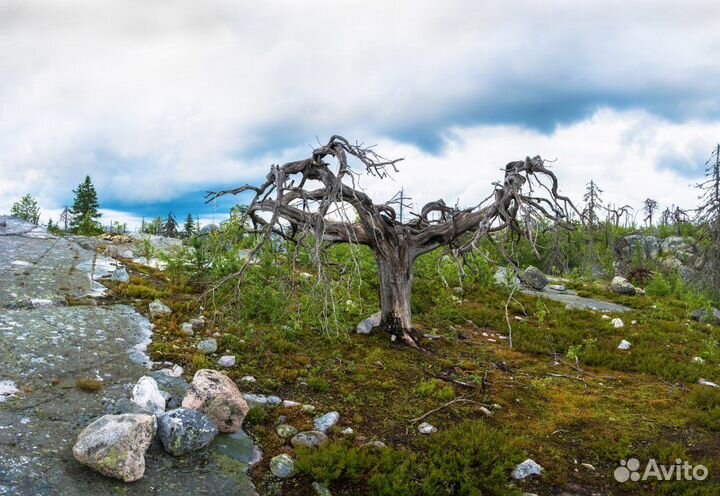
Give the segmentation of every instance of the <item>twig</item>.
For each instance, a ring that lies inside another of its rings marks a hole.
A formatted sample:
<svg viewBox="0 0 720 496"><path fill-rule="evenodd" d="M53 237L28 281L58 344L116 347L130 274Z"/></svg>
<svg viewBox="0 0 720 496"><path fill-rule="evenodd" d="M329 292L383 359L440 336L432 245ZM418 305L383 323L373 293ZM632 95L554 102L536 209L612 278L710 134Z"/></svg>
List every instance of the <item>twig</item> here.
<svg viewBox="0 0 720 496"><path fill-rule="evenodd" d="M463 398L457 398L452 400L445 404L439 407L429 411L419 417L410 420L409 423L415 423L420 421L435 413L444 409L454 404L459 403L465 403L482 404L476 401Z"/></svg>

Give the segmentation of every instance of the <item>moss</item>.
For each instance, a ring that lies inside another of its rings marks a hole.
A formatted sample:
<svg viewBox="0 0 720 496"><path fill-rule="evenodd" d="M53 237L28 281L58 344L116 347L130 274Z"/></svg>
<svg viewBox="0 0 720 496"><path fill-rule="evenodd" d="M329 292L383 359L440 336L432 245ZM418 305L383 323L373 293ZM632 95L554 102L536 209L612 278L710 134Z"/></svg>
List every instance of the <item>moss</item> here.
<svg viewBox="0 0 720 496"><path fill-rule="evenodd" d="M82 391L90 393L96 393L100 391L104 388L103 382L98 380L86 378L81 378L76 380L75 384L76 388Z"/></svg>

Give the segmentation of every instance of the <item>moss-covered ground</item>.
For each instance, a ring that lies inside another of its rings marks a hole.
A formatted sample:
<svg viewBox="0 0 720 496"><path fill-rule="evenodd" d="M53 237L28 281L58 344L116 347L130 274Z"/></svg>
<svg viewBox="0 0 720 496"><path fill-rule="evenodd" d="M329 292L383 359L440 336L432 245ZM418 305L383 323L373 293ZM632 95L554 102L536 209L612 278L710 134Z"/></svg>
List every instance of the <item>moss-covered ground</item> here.
<svg viewBox="0 0 720 496"><path fill-rule="evenodd" d="M248 432L257 439L266 456L252 471L261 494L312 495L311 481L325 481L334 494L561 494L720 494L720 390L696 384L699 378L720 383L720 327L690 321L690 305L677 297L619 297L600 284L577 282L571 285L583 295L619 302L634 309L620 316L626 326L616 329L596 311L569 311L556 302L521 295L508 307L514 345L510 349L505 311L507 293L491 285L478 285L464 292L459 302L452 288L436 285L428 288L419 276L415 289L415 323L426 336L420 351L392 342L387 334L356 335L351 325L337 335L301 323L286 303L279 311L232 313L198 298L203 286L131 263L131 284L113 287L111 299L131 303L146 314L148 301L159 297L174 309L172 316L154 321L157 327L150 351L154 360L170 360L183 366L189 379L197 368L214 367L219 355L234 354L238 365L226 371L244 391L276 395L315 406L318 412L339 411L341 422L330 434L332 444L318 451L292 452L288 443L273 432L279 415L300 430L311 428L313 415L296 409L252 410L246 422ZM622 460L631 457L671 464L678 458L708 466L709 478L701 482L616 482L612 473ZM268 473L268 459L284 451L298 459L299 475L281 484ZM518 482L509 477L513 465L530 457L545 468L543 476ZM180 323L201 313L201 305L211 324L198 335L188 338L179 333ZM195 352L198 339L220 333L218 354L209 357ZM416 427L421 417L439 428L431 437L419 434ZM297 302L303 301L302 276L292 272L282 277L301 280L295 287ZM361 446L372 440L382 441L390 448L378 451ZM629 352L616 349L622 338L632 342ZM258 382L244 385L238 380L249 374ZM355 434L346 437L338 431L351 426Z"/></svg>

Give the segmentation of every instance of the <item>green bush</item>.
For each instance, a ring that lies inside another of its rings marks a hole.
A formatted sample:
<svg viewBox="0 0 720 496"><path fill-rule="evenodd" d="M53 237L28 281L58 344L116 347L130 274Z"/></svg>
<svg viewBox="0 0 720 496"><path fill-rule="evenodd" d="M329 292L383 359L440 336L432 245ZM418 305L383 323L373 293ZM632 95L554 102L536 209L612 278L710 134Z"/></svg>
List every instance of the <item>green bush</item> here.
<svg viewBox="0 0 720 496"><path fill-rule="evenodd" d="M421 496L451 495L468 496L495 495L520 495L519 491L511 489L508 485L510 472L513 466L523 459L523 454L514 442L504 433L481 422L466 421L448 430L420 440L415 453L401 448L389 448L378 450L351 447L347 442L335 442L317 450L299 449L297 467L300 472L325 483L351 484L356 488L363 486L362 494L386 496L396 495Z"/></svg>
<svg viewBox="0 0 720 496"><path fill-rule="evenodd" d="M645 287L646 293L650 296L660 297L661 296L668 296L673 293L673 289L669 281L660 273L656 273L651 280Z"/></svg>

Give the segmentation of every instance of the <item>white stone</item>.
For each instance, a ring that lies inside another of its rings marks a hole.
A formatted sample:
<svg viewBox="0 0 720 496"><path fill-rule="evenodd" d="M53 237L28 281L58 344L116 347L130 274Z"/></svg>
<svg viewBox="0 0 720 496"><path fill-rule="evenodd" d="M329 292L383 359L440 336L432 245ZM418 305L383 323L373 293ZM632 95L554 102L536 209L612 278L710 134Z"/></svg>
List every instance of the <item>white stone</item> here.
<svg viewBox="0 0 720 496"><path fill-rule="evenodd" d="M517 465L511 474L514 479L521 480L526 478L532 475L541 475L543 469L541 466L531 459L528 459L523 462Z"/></svg>
<svg viewBox="0 0 720 496"><path fill-rule="evenodd" d="M236 357L233 355L226 355L228 356L223 356L218 360L218 364L223 367L228 367L226 368L233 367L236 363Z"/></svg>
<svg viewBox="0 0 720 496"><path fill-rule="evenodd" d="M185 322L181 324L181 334L182 334L186 336L193 336L194 334L194 329L192 324L188 322Z"/></svg>
<svg viewBox="0 0 720 496"><path fill-rule="evenodd" d="M698 381L698 384L707 386L711 387L716 388L720 387L720 385L717 384L713 382L708 381L702 378L701 377Z"/></svg>
<svg viewBox="0 0 720 496"><path fill-rule="evenodd" d="M631 343L628 341L624 339L623 339L618 346L618 348L617 349L625 351L629 350L631 346Z"/></svg>
<svg viewBox="0 0 720 496"><path fill-rule="evenodd" d="M155 414L160 414L164 412L166 404L165 399L159 389L156 380L148 376L142 376L134 387L131 401L146 410Z"/></svg>
<svg viewBox="0 0 720 496"><path fill-rule="evenodd" d="M437 432L437 428L427 422L424 422L418 425L418 431L422 434L428 435Z"/></svg>
<svg viewBox="0 0 720 496"><path fill-rule="evenodd" d="M256 382L256 378L252 376L243 376L240 380L244 382L247 382L252 383Z"/></svg>
<svg viewBox="0 0 720 496"><path fill-rule="evenodd" d="M355 331L359 334L369 334L373 328L379 326L381 318L381 312L376 312L376 313L365 319L358 324Z"/></svg>
<svg viewBox="0 0 720 496"><path fill-rule="evenodd" d="M321 416L314 419L314 423L315 429L324 433L326 432L335 425L336 425L340 418L339 412L333 411Z"/></svg>
<svg viewBox="0 0 720 496"><path fill-rule="evenodd" d="M287 400L283 400L282 405L284 407L289 408L293 408L301 406L301 403L295 401Z"/></svg>
<svg viewBox="0 0 720 496"><path fill-rule="evenodd" d="M620 328L624 327L624 325L623 321L619 318L615 318L610 321L611 325L615 328Z"/></svg>
<svg viewBox="0 0 720 496"><path fill-rule="evenodd" d="M14 382L9 380L2 380L0 383L0 403L4 402L6 399L14 397L19 391Z"/></svg>
<svg viewBox="0 0 720 496"><path fill-rule="evenodd" d="M346 435L352 435L354 432L352 428L350 427L345 427L341 432L341 434Z"/></svg>
<svg viewBox="0 0 720 496"><path fill-rule="evenodd" d="M171 314L172 310L168 306L164 304L159 300L156 299L149 304L149 312L152 319L158 316L166 316Z"/></svg>
<svg viewBox="0 0 720 496"><path fill-rule="evenodd" d="M701 364L701 365L705 363L705 360L702 358L698 356L696 356L692 358L692 362L694 363Z"/></svg>

